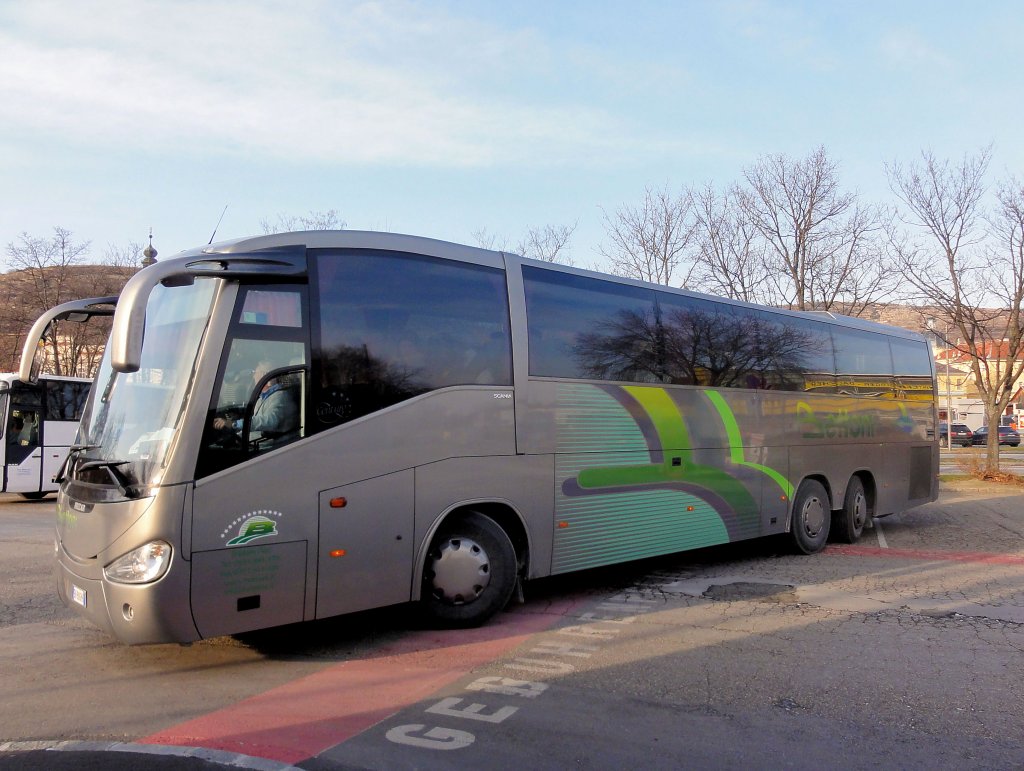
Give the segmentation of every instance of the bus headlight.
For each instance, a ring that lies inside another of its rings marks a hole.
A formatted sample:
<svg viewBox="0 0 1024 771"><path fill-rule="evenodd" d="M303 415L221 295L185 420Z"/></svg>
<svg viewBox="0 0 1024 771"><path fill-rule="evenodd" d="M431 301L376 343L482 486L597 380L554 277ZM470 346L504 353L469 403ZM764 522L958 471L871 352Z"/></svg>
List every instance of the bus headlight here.
<svg viewBox="0 0 1024 771"><path fill-rule="evenodd" d="M163 541L152 541L118 558L104 568L104 574L108 580L119 583L134 584L148 583L156 580L163 576L169 567L172 550L170 544Z"/></svg>

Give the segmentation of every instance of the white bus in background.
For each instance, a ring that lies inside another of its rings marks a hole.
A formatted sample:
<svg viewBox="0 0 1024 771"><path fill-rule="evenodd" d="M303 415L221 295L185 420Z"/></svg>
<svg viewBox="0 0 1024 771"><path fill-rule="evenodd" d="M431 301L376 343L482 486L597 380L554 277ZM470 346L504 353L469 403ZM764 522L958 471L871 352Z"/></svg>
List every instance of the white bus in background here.
<svg viewBox="0 0 1024 771"><path fill-rule="evenodd" d="M75 440L81 416L92 382L89 378L39 374L43 349L34 342L45 338L52 323L60 321L85 322L96 316L112 316L115 297L80 299L57 306L43 314L35 323L28 336L19 373L0 373L0 463L3 469L1 491L20 494L27 499L38 499L57 490L58 485L53 481Z"/></svg>
<svg viewBox="0 0 1024 771"><path fill-rule="evenodd" d="M81 415L91 384L90 379L49 376L42 376L34 383L23 382L13 373L0 374L0 412L3 416L3 442L0 452L3 462L3 492L19 493L27 499L38 499L58 489L53 479L67 455L77 433Z"/></svg>

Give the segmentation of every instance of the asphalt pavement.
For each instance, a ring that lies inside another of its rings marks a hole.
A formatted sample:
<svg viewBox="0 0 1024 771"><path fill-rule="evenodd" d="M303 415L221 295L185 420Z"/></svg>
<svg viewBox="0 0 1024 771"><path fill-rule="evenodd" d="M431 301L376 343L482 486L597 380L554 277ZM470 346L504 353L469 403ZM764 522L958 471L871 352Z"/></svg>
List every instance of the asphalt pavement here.
<svg viewBox="0 0 1024 771"><path fill-rule="evenodd" d="M189 646L120 646L55 602L48 562L52 553L52 503L0 505L0 692L0 769L197 769L234 768L321 771L361 768L504 769L621 768L899 768L925 771L1024 767L1018 671L1024 638L1024 496L1015 487L970 481L943 484L940 501L882 519L854 545L834 544L811 558L791 554L784 539L765 539L530 583L525 601L481 628L446 637L407 625L408 612L371 612L243 639L216 639Z"/></svg>

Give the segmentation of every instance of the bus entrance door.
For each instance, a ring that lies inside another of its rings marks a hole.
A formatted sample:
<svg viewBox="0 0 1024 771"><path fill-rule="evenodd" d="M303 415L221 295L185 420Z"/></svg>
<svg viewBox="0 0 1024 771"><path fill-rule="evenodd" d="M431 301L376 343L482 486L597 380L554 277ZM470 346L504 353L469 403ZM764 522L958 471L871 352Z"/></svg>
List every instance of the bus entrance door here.
<svg viewBox="0 0 1024 771"><path fill-rule="evenodd" d="M40 423L41 401L38 387L16 383L10 394L9 409L4 434L4 461L5 491L14 493L39 492L41 481L42 451L40 444Z"/></svg>

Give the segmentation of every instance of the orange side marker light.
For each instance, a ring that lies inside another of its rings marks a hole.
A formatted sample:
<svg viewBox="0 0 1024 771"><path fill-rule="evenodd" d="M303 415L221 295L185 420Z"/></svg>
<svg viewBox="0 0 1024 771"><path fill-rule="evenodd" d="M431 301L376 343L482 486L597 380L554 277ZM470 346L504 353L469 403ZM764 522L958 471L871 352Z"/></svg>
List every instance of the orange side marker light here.
<svg viewBox="0 0 1024 771"><path fill-rule="evenodd" d="M335 549L330 552L330 557L335 558L345 556L347 553L345 549Z"/></svg>
<svg viewBox="0 0 1024 771"><path fill-rule="evenodd" d="M331 508L344 508L347 504L347 499L344 497L337 497L331 499L329 503Z"/></svg>

